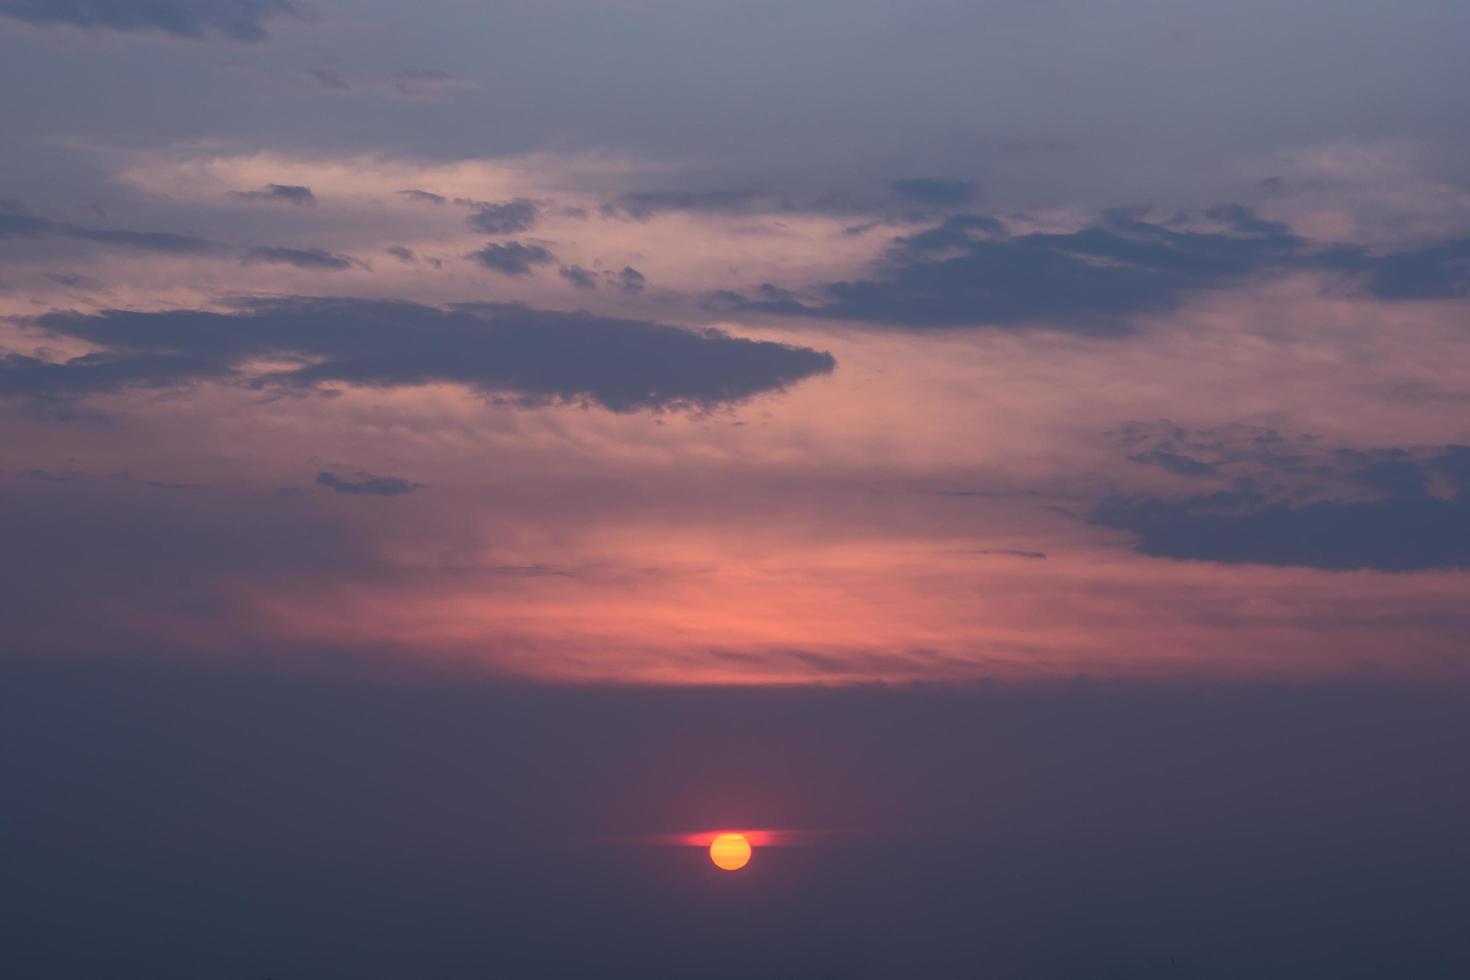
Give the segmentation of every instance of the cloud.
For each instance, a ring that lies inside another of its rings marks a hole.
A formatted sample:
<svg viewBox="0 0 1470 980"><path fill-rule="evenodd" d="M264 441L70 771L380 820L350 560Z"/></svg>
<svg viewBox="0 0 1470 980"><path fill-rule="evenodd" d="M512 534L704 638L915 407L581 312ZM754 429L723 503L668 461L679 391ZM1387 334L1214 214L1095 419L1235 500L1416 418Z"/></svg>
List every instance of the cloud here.
<svg viewBox="0 0 1470 980"><path fill-rule="evenodd" d="M208 355L144 352L99 352L57 363L19 354L0 355L0 395L17 395L53 398L112 392L132 388L169 388L230 376L231 368L229 361Z"/></svg>
<svg viewBox="0 0 1470 980"><path fill-rule="evenodd" d="M560 267L559 274L578 288L592 290L596 289L597 284L595 275L590 271L580 266L573 265Z"/></svg>
<svg viewBox="0 0 1470 980"><path fill-rule="evenodd" d="M527 230L534 226L539 216L539 210L533 201L523 198L499 203L478 205L478 210L467 218L470 227L485 234L496 235L507 235Z"/></svg>
<svg viewBox="0 0 1470 980"><path fill-rule="evenodd" d="M644 289L647 279L643 274L630 266L625 266L618 275L618 279L621 284L622 291L633 293L640 292Z"/></svg>
<svg viewBox="0 0 1470 980"><path fill-rule="evenodd" d="M300 249L288 247L260 246L250 250L244 259L248 263L284 264L304 269L339 270L350 269L356 264L354 260L348 257L331 253L319 248Z"/></svg>
<svg viewBox="0 0 1470 980"><path fill-rule="evenodd" d="M352 495L395 496L405 495L420 489L425 485L394 477L360 473L349 476L340 476L329 471L324 471L317 474L316 483L335 492Z"/></svg>
<svg viewBox="0 0 1470 980"><path fill-rule="evenodd" d="M1156 443L1168 446L1192 442L1200 459L1161 448L1134 454L1129 458L1191 477L1224 476L1229 488L1179 497L1114 494L1104 499L1089 516L1093 524L1130 531L1136 536L1135 550L1151 556L1201 561L1313 567L1332 570L1369 569L1392 571L1470 567L1470 446L1358 450L1325 448L1309 437L1288 441L1269 429L1238 428L1198 432L1168 426L1153 433Z"/></svg>
<svg viewBox="0 0 1470 980"><path fill-rule="evenodd" d="M643 291L647 281L646 276L630 266L625 266L621 271L615 274L609 271L602 272L602 278L606 283L615 285L625 293L638 293ZM596 290L598 283L598 274L579 265L561 266L559 274L579 289Z"/></svg>
<svg viewBox="0 0 1470 980"><path fill-rule="evenodd" d="M224 245L193 236L161 231L145 231L95 228L54 221L28 212L15 201L0 201L0 238L13 237L33 237L48 235L125 248L179 255L195 255L223 251Z"/></svg>
<svg viewBox="0 0 1470 980"><path fill-rule="evenodd" d="M1371 293L1378 298L1394 300L1419 299L1452 299L1470 296L1470 236L1424 248L1393 253L1377 262L1369 280Z"/></svg>
<svg viewBox="0 0 1470 980"><path fill-rule="evenodd" d="M1136 454L1130 457L1132 461L1143 464L1159 466L1177 474L1187 476L1201 476L1215 472L1214 466L1183 454L1158 449Z"/></svg>
<svg viewBox="0 0 1470 980"><path fill-rule="evenodd" d="M943 178L919 178L892 181L890 186L897 195L916 204L934 207L960 207L974 200L978 194L978 186L972 181Z"/></svg>
<svg viewBox="0 0 1470 980"><path fill-rule="evenodd" d="M1356 245L1314 246L1282 223L1262 219L1246 207L1227 205L1161 222L1146 220L1140 211L1114 211L1078 231L1012 234L1007 223L988 215L960 214L913 234L897 238L864 278L821 284L801 293L765 283L752 292L720 292L710 302L719 310L854 320L911 329L1044 326L1081 334L1118 335L1129 332L1132 317L1174 309L1191 292L1227 286L1251 276L1313 270L1344 274L1358 281L1367 295L1383 300L1450 299L1470 296L1470 237L1377 256Z"/></svg>
<svg viewBox="0 0 1470 980"><path fill-rule="evenodd" d="M63 227L59 234L67 237L127 248L181 255L205 254L220 251L222 245L192 236L156 231L138 231L119 229L97 229L77 227Z"/></svg>
<svg viewBox="0 0 1470 980"><path fill-rule="evenodd" d="M27 237L56 232L59 226L48 220L32 214L22 208L19 202L11 200L0 201L0 237Z"/></svg>
<svg viewBox="0 0 1470 980"><path fill-rule="evenodd" d="M0 360L0 393L60 397L141 387L169 387L207 380L231 380L261 386L307 389L334 384L387 387L457 382L487 393L508 394L527 406L551 402L596 404L616 412L674 409L700 410L743 401L834 370L832 355L807 348L733 337L717 330L693 331L651 322L536 310L520 306L487 304L443 309L395 301L297 298L245 303L232 312L111 310L96 314L52 313L36 318L34 325L54 335L86 341L99 350L62 363L11 354ZM265 359L299 361L299 367L247 376L250 362Z"/></svg>
<svg viewBox="0 0 1470 980"><path fill-rule="evenodd" d="M386 252L405 263L414 263L417 259L415 252L410 248L400 245L392 245L387 247Z"/></svg>
<svg viewBox="0 0 1470 980"><path fill-rule="evenodd" d="M416 201L438 205L445 204L447 199L444 196L434 193L418 189L406 189L398 192L399 194Z"/></svg>
<svg viewBox="0 0 1470 980"><path fill-rule="evenodd" d="M533 245L527 246L515 241L511 241L503 244L491 243L478 251L466 256L476 260L487 268L512 276L519 276L531 274L533 266L547 264L555 260L553 254L544 247Z"/></svg>
<svg viewBox="0 0 1470 980"><path fill-rule="evenodd" d="M198 40L214 34L239 42L259 42L269 37L264 26L269 19L280 17L310 20L308 8L288 0L0 0L0 14L33 24L46 25L65 24L89 30L104 30L124 32L159 32L178 37Z"/></svg>
<svg viewBox="0 0 1470 980"><path fill-rule="evenodd" d="M1259 500L1243 494L1223 493L1181 500L1110 498L1093 515L1094 524L1130 530L1138 536L1136 550L1150 556L1215 562L1299 566L1336 570L1369 569L1396 571L1470 567L1470 498L1393 497L1372 501L1322 501L1295 507L1282 504L1261 506Z"/></svg>
<svg viewBox="0 0 1470 980"><path fill-rule="evenodd" d="M732 293L719 294L717 302L737 310L857 320L918 329L1045 324L1081 334L1118 334L1128 331L1127 317L1172 308L1186 292L1225 283L1295 258L1304 244L1284 226L1261 221L1242 209L1217 209L1206 216L1222 229L1196 232L1148 221L1133 212L1111 212L1099 222L1074 232L1010 235L1005 224L987 215L958 215L920 233L896 239L869 278L830 283L818 288L813 299L767 290L755 298Z"/></svg>
<svg viewBox="0 0 1470 980"><path fill-rule="evenodd" d="M285 203L298 206L313 206L318 202L310 187L299 185L285 185L272 183L259 190L240 192L234 192L234 196L243 199L257 201Z"/></svg>

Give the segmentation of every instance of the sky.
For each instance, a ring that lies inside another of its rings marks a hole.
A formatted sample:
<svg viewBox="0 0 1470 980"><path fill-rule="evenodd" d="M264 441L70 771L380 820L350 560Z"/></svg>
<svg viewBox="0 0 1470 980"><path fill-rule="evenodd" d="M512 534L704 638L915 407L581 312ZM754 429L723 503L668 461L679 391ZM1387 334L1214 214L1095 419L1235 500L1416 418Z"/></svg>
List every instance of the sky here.
<svg viewBox="0 0 1470 980"><path fill-rule="evenodd" d="M1470 736L1470 78L1470 6L1449 0L1239 0L492 0L0 0L0 773L0 963L34 978L765 977L1226 978L1463 977L1470 968L1463 748ZM748 869L722 873L684 839L725 829L761 835Z"/></svg>

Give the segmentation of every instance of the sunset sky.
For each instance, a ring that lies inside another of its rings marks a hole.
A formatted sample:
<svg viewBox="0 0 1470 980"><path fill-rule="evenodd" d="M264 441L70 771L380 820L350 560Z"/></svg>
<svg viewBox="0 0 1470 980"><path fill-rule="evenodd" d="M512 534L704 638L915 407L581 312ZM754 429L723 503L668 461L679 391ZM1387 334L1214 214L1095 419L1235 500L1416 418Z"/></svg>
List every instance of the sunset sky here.
<svg viewBox="0 0 1470 980"><path fill-rule="evenodd" d="M1460 0L781 0L0 0L0 973L39 980L545 977L1444 978L1470 976L1470 786L1470 6ZM750 867L722 876L687 842L726 830L756 833Z"/></svg>

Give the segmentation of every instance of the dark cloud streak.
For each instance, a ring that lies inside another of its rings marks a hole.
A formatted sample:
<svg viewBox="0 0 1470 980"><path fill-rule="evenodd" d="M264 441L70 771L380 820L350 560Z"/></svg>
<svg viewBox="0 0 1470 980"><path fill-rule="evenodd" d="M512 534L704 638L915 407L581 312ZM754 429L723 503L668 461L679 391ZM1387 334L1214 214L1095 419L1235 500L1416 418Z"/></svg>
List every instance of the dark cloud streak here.
<svg viewBox="0 0 1470 980"><path fill-rule="evenodd" d="M916 204L931 207L961 207L978 197L978 186L971 181L948 178L912 178L892 181L891 187L899 196Z"/></svg>
<svg viewBox="0 0 1470 980"><path fill-rule="evenodd" d="M97 314L51 313L34 321L41 330L97 345L100 351L61 363L11 355L0 361L0 393L60 397L129 388L183 385L194 381L237 377L249 361L266 357L302 360L301 367L249 379L253 385L304 388L337 384L389 387L433 383L461 383L488 393L508 393L524 404L557 402L597 404L616 412L669 409L705 409L739 402L833 370L835 362L829 354L805 348L739 338L714 330L692 331L655 323L489 304L445 310L401 301L298 299L250 302L231 313L184 310L153 312L113 310Z"/></svg>
<svg viewBox="0 0 1470 980"><path fill-rule="evenodd" d="M246 255L244 261L250 263L280 264L293 266L297 268L333 271L343 271L351 268L357 263L349 257L331 253L319 248L300 249L296 248L272 246L259 246L250 250Z"/></svg>
<svg viewBox="0 0 1470 980"><path fill-rule="evenodd" d="M177 255L200 255L223 251L225 246L202 238L170 232L95 228L54 221L28 212L15 201L2 201L0 205L0 238L15 237L36 237L48 235L119 247Z"/></svg>
<svg viewBox="0 0 1470 980"><path fill-rule="evenodd" d="M259 190L238 192L233 195L244 200L285 203L298 206L313 206L318 202L310 187L299 185L285 185L272 183Z"/></svg>
<svg viewBox="0 0 1470 980"><path fill-rule="evenodd" d="M525 245L515 240L504 243L489 243L483 248L467 256L489 269L511 276L523 276L531 274L534 267L551 263L556 258L549 250L539 245Z"/></svg>
<svg viewBox="0 0 1470 980"><path fill-rule="evenodd" d="M364 473L344 476L328 471L323 471L316 476L316 483L338 493L353 495L382 496L403 496L421 488L424 485L395 477L381 476Z"/></svg>

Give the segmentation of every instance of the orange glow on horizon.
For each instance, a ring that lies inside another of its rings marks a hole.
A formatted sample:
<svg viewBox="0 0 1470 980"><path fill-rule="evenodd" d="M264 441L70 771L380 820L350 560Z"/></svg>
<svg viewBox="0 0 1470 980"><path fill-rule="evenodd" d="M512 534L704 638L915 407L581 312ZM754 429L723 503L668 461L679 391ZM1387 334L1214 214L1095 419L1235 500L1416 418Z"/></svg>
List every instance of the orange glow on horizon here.
<svg viewBox="0 0 1470 980"><path fill-rule="evenodd" d="M747 840L752 847L773 846L792 843L792 838L800 832L765 829L724 828L715 830L665 836L657 839L662 842L704 848L708 848L721 836L738 836Z"/></svg>

